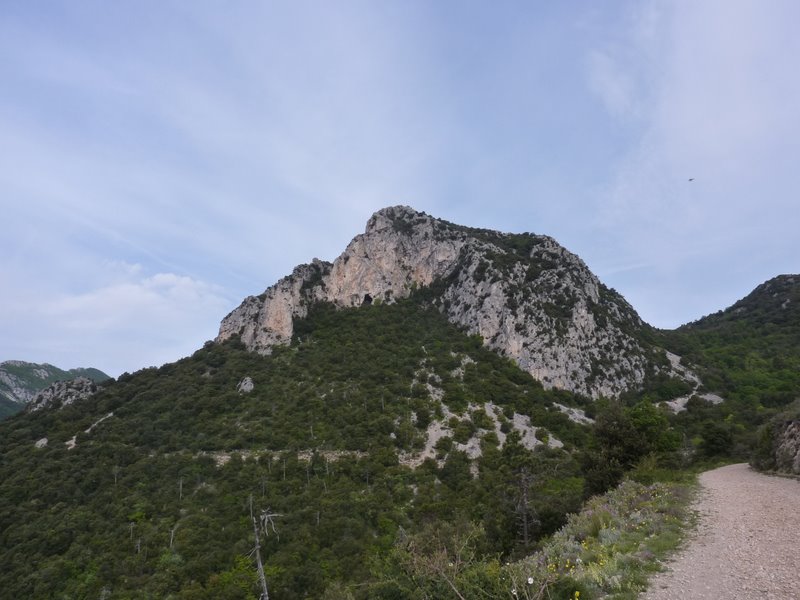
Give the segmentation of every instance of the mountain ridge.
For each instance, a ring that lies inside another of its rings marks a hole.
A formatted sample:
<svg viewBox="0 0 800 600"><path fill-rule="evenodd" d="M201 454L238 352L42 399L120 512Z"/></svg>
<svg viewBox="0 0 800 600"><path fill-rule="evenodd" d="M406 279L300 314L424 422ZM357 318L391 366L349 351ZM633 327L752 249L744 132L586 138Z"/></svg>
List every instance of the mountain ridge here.
<svg viewBox="0 0 800 600"><path fill-rule="evenodd" d="M64 370L48 363L34 363L18 360L7 360L0 363L0 418L19 412L41 392L54 383L84 378L98 383L110 379L108 375L96 368L76 368Z"/></svg>
<svg viewBox="0 0 800 600"><path fill-rule="evenodd" d="M222 320L216 342L239 336L247 348L264 353L291 340L294 319L303 318L312 304L325 301L343 309L374 302L394 302L418 288L430 289L430 301L452 322L471 334L481 335L487 346L512 359L548 388L564 389L592 397L615 396L641 385L650 373L666 373L680 379L681 373L673 369L663 352L648 341L650 328L622 296L602 284L579 257L562 247L551 237L533 234L510 234L455 225L403 205L380 209L369 219L364 233L354 237L342 254L331 263L318 260L299 266L259 296L250 296ZM611 353L617 358L613 365L605 358Z"/></svg>

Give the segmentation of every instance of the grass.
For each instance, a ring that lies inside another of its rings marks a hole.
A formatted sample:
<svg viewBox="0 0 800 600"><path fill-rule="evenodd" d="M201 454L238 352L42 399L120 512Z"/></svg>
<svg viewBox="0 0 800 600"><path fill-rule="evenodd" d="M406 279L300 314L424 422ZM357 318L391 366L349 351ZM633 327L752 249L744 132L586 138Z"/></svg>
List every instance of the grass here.
<svg viewBox="0 0 800 600"><path fill-rule="evenodd" d="M558 599L589 600L594 598L635 599L647 586L648 576L661 569L662 561L677 549L693 519L689 506L693 495L694 485L686 482L655 483L647 485L627 480L616 489L589 500L582 511L572 516L566 525L549 539L538 553L503 568L511 598L530 600Z"/></svg>

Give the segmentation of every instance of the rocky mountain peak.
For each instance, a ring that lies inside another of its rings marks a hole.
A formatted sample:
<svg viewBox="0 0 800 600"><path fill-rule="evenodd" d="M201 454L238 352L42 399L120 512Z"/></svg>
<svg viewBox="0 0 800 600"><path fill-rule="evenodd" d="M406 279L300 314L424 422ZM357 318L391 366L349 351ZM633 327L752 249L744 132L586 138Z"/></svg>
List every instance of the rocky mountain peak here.
<svg viewBox="0 0 800 600"><path fill-rule="evenodd" d="M329 302L339 307L354 307L377 302L390 303L410 295L414 289L435 286L434 304L453 322L471 333L480 334L488 346L509 357L549 388L555 387L595 397L614 396L641 383L649 370L671 370L667 359L659 361L655 351L639 340L644 324L623 297L602 285L580 258L566 250L550 237L532 234L510 234L461 226L437 219L403 205L381 209L369 219L364 233L356 236L333 264L317 260L298 267L259 296L250 296L222 321L217 342L238 335L249 349L268 354L273 346L291 342L294 319L306 317L309 306L316 302Z"/></svg>
<svg viewBox="0 0 800 600"><path fill-rule="evenodd" d="M372 233L384 231L389 229L410 231L416 226L420 226L433 223L434 219L423 212L419 212L408 206L402 205L398 205L384 208L374 213L367 223L365 231L367 235Z"/></svg>

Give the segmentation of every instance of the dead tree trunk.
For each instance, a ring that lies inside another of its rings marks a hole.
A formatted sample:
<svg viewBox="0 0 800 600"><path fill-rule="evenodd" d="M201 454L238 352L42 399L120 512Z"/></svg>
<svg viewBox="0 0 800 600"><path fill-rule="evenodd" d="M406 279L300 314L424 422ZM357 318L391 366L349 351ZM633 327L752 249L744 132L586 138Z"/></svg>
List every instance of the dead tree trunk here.
<svg viewBox="0 0 800 600"><path fill-rule="evenodd" d="M263 591L260 600L269 600L268 590L262 562L260 554L260 548L259 525L265 536L269 535L270 527L279 540L274 522L274 518L282 515L278 513L274 513L268 508L262 511L257 519L253 511L253 500L251 494L249 499L250 503L250 515L253 522L255 542L254 552L256 556L259 580Z"/></svg>
<svg viewBox="0 0 800 600"><path fill-rule="evenodd" d="M254 552L256 557L258 574L259 580L262 590L261 600L269 600L269 594L260 553L260 539L257 519L253 512L252 501L252 494L250 497L250 514L253 524L254 530L255 548Z"/></svg>
<svg viewBox="0 0 800 600"><path fill-rule="evenodd" d="M535 512L530 500L530 487L533 482L534 478L527 468L523 467L518 476L518 495L515 510L519 523L520 534L522 539L523 546L527 548L531 542L533 531L538 522Z"/></svg>

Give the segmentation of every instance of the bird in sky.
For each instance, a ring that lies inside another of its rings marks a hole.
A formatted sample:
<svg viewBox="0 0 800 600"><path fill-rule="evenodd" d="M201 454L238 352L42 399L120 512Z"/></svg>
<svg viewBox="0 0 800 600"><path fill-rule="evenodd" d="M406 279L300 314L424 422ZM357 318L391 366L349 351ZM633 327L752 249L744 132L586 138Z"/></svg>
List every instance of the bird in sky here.
<svg viewBox="0 0 800 600"><path fill-rule="evenodd" d="M693 182L694 180L694 178L689 178L688 180L689 182Z"/></svg>

